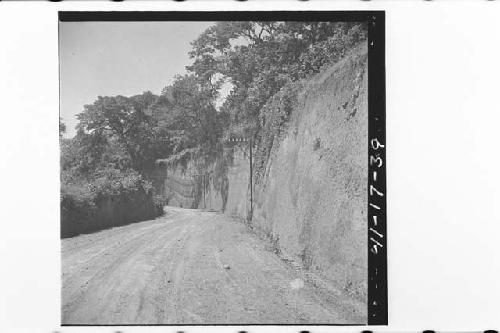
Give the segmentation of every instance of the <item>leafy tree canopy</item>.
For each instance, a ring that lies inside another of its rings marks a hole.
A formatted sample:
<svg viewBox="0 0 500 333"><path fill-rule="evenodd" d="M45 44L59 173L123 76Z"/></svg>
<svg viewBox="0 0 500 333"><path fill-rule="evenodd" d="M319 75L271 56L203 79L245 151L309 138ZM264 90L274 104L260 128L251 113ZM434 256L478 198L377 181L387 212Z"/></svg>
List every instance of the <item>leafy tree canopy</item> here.
<svg viewBox="0 0 500 333"><path fill-rule="evenodd" d="M77 115L79 122L77 126L78 133L76 139L86 149L90 149L88 156L95 154L102 156L104 148L114 146L119 147L118 151L122 151L128 160L130 167L140 171L151 166L156 158L168 152L168 140L165 131L157 125L157 120L152 115L152 107L159 98L148 91L142 94L130 97L119 96L109 97L100 97L92 104L84 106L84 111Z"/></svg>
<svg viewBox="0 0 500 333"><path fill-rule="evenodd" d="M222 109L230 115L232 125L246 126L247 132L255 134L261 128L258 120L260 111L269 98L279 91L285 84L318 72L321 66L338 60L348 48L366 38L366 28L361 23L317 22L219 22L202 33L192 44L193 49L189 54L194 60L194 64L186 68L205 81L213 81L215 77L220 81L229 81L233 88Z"/></svg>
<svg viewBox="0 0 500 333"><path fill-rule="evenodd" d="M165 87L159 96L148 91L136 96L99 96L92 104L86 105L78 116L77 135L72 139L61 138L66 126L60 121L60 131L62 155L61 160L64 181L73 182L84 179L96 179L103 175L128 174L131 169L143 174L157 162L182 163L194 158L207 161L221 151L223 138L235 133L260 139L263 157L268 155L274 135L286 120L293 107L295 91L291 84L320 71L323 66L336 62L351 48L366 39L366 26L360 23L320 22L249 22L219 22L208 28L193 42L189 55L193 60L192 66L187 66L187 74L177 76L171 85ZM220 108L215 107L223 84L231 84L231 91ZM274 100L273 105L281 105L273 110L269 103Z"/></svg>

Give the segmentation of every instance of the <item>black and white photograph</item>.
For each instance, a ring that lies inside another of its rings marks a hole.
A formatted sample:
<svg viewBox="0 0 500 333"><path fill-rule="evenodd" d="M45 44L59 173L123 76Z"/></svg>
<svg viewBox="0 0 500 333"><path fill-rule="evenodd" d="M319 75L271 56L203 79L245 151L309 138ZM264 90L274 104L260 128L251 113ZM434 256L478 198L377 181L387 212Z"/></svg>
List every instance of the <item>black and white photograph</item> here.
<svg viewBox="0 0 500 333"><path fill-rule="evenodd" d="M59 28L60 91L62 325L233 324L368 324L368 253L380 250L382 239L370 245L368 231L369 100L368 95L368 21L355 21L346 14L322 21L265 20L197 21L73 21L62 13Z"/></svg>
<svg viewBox="0 0 500 333"><path fill-rule="evenodd" d="M500 177L498 85L500 74L500 1L301 1L225 0L183 1L5 1L0 1L0 193L0 332L107 333L222 333L497 332L500 327L499 307L500 241Z"/></svg>

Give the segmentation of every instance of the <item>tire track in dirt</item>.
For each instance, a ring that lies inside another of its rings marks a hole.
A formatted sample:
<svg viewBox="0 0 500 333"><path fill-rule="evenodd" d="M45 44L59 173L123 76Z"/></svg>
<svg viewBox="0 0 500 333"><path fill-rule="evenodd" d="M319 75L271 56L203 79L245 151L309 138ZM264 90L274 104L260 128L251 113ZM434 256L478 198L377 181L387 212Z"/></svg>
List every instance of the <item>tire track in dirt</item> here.
<svg viewBox="0 0 500 333"><path fill-rule="evenodd" d="M145 251L157 252L164 244L157 242L148 242L149 235L144 234L125 243L113 251L108 256L102 257L92 264L96 269L93 275L84 282L77 277L81 276L79 272L75 273L77 281L65 288L63 286L63 300L66 304L63 308L63 322L79 322L79 317L87 318L93 314L91 321L96 321L107 314L100 309L111 308L116 299L112 296L120 294L120 300L115 308L115 312L119 312L125 300L125 294L118 292L134 274L129 274L135 271L135 275L142 276L144 272L140 272L141 266L134 264ZM77 289L78 296L69 295L65 295L64 290L69 288ZM176 232L176 227L164 233L163 239ZM110 315L106 320L112 319L113 315ZM91 308L88 304L95 304Z"/></svg>
<svg viewBox="0 0 500 333"><path fill-rule="evenodd" d="M179 316L179 286L181 285L184 271L184 250L186 245L190 238L190 233L194 229L192 225L184 226L183 232L180 235L176 236L176 246L172 248L168 256L166 256L170 261L165 268L165 277L167 280L167 284L160 292L163 296L163 306L161 306L163 315L162 317L158 318L160 322L169 323L176 323Z"/></svg>
<svg viewBox="0 0 500 333"><path fill-rule="evenodd" d="M144 287L140 279L131 279L129 275L134 276L140 266L137 262L146 261L141 259L149 252L154 260L158 260L162 258L160 250L170 245L169 241L182 229L184 220L179 220L174 223L166 223L152 227L142 228L139 234L126 235L131 237L121 241L119 245L106 250L108 255L95 256L91 266L93 268L88 274L89 262L87 262L63 282L63 323L80 323L80 317L93 321L101 321L102 317L106 322L111 320L116 316L112 313L106 317L106 312L98 310L114 307L116 313L120 313L128 298L125 294L121 293L119 300L111 296L117 293L127 285ZM143 263L143 267L146 266L146 272L142 272L138 277L148 276L147 266L156 267L161 267L153 262L149 263ZM84 305L98 302L98 306L87 307ZM127 319L132 320L136 315Z"/></svg>
<svg viewBox="0 0 500 333"><path fill-rule="evenodd" d="M344 302L324 288L308 281L307 274L300 269L289 266L275 254L269 251L265 243L247 230L244 225L219 213L173 208L168 208L171 214L162 219L138 223L135 228L131 225L108 230L103 234L99 233L63 240L63 289L62 324L251 324L290 323L300 324L315 323L352 323L359 318L350 312L349 302ZM304 283L300 288L292 287L290 283L300 278ZM94 235L96 242L91 242Z"/></svg>

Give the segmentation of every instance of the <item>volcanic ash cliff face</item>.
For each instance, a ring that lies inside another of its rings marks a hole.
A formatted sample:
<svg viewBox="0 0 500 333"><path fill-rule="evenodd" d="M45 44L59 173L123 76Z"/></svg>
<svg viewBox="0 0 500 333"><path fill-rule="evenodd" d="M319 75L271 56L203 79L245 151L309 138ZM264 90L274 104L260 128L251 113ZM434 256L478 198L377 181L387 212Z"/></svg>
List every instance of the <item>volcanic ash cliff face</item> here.
<svg viewBox="0 0 500 333"><path fill-rule="evenodd" d="M268 160L263 181L255 187L255 199L252 226L266 234L284 256L301 262L304 267L327 278L339 289L361 300L366 302L367 284L367 134L368 129L367 48L363 46L358 48L346 58L322 72L306 83L298 99L298 105L292 113L286 132Z"/></svg>
<svg viewBox="0 0 500 333"><path fill-rule="evenodd" d="M232 147L231 163L216 163L205 171L209 176L204 195L195 179L183 179L178 171L171 169L169 179L155 182L161 185L156 187L165 188L169 198L169 204L193 208L210 208L247 221L255 230L270 240L275 251L326 279L339 291L349 294L362 302L366 302L367 286L367 185L368 79L367 46L359 46L339 62L331 66L309 80L297 83L297 102L284 126L284 131L273 139L269 156L260 170L253 169L253 204L250 208L250 176L248 143ZM271 103L268 111L282 107Z"/></svg>

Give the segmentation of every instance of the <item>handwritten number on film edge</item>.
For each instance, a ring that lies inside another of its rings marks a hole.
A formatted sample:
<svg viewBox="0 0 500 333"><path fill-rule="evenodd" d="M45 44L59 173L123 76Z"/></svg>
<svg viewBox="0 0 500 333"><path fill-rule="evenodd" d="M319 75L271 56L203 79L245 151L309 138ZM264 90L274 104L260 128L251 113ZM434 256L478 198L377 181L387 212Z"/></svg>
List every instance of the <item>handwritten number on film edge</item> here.
<svg viewBox="0 0 500 333"><path fill-rule="evenodd" d="M379 241L385 236L376 229L377 225L377 219L378 217L376 212L371 217L373 220L373 227L368 228L371 233L370 242L370 251L375 254L378 254L378 250L384 246ZM381 158L379 153L369 155L369 160L370 166L374 166L378 168L382 167L383 163L383 159ZM373 184L370 184L369 189L369 201L372 201L372 198L377 197L383 197L384 193L376 188ZM370 145L372 149L376 151L385 147L376 137L370 141ZM370 202L369 205L376 211L381 210L380 206ZM372 182L377 183L377 171L373 171L372 176Z"/></svg>

